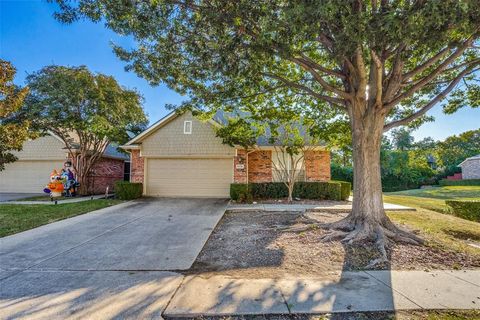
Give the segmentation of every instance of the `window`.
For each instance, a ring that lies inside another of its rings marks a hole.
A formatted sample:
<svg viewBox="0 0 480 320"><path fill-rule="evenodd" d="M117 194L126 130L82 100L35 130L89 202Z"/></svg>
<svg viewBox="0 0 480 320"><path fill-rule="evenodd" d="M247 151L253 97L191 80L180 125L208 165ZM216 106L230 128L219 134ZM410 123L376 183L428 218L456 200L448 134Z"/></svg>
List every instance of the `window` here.
<svg viewBox="0 0 480 320"><path fill-rule="evenodd" d="M184 134L191 134L192 132L192 121L184 121Z"/></svg>

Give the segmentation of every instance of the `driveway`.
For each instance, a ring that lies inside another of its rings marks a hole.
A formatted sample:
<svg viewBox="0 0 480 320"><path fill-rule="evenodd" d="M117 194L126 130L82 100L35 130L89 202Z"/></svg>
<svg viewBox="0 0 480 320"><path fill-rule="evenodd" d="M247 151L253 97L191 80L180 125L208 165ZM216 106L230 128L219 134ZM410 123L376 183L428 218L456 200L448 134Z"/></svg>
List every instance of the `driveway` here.
<svg viewBox="0 0 480 320"><path fill-rule="evenodd" d="M27 198L35 196L43 195L40 193L6 193L0 192L0 202L9 201Z"/></svg>
<svg viewBox="0 0 480 320"><path fill-rule="evenodd" d="M227 200L211 199L144 199L107 208L54 223L0 239L0 318L40 318L89 317L92 313L104 312L105 318L118 317L157 317L161 312L184 276L167 270L185 270L190 268L215 226L222 217L227 205Z"/></svg>

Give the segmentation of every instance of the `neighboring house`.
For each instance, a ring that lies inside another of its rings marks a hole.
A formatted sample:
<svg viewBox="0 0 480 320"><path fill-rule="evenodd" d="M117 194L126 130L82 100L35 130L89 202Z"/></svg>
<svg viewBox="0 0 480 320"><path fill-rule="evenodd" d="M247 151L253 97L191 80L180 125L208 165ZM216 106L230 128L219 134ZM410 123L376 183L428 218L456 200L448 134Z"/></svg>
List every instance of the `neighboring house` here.
<svg viewBox="0 0 480 320"><path fill-rule="evenodd" d="M263 139L259 139L258 150L248 153L240 147L236 148L222 143L221 139L216 136L214 127L221 126L222 121L214 120L203 122L197 119L189 111L182 114L172 112L138 135L121 148L131 152L131 182L143 182L144 195L151 196L196 197L229 197L230 183L263 182L270 182L275 180L275 176L271 161L275 161L275 148ZM305 168L303 176L306 181L323 181L330 180L330 152L319 146L307 154L305 158Z"/></svg>
<svg viewBox="0 0 480 320"><path fill-rule="evenodd" d="M13 153L19 158L16 162L6 164L5 170L0 171L0 192L31 193L41 193L46 185L49 181L50 174L53 169L59 170L63 168L64 162L70 158L63 142L60 138L51 133L33 140L26 141L23 146L23 151ZM104 193L107 185L111 191L115 180L124 180L125 161L128 161L128 156L122 153L118 152L114 146L109 146L105 151L103 157L95 164L89 177L90 192L97 193Z"/></svg>
<svg viewBox="0 0 480 320"><path fill-rule="evenodd" d="M462 169L462 179L480 179L480 154L466 159L461 163L459 165Z"/></svg>

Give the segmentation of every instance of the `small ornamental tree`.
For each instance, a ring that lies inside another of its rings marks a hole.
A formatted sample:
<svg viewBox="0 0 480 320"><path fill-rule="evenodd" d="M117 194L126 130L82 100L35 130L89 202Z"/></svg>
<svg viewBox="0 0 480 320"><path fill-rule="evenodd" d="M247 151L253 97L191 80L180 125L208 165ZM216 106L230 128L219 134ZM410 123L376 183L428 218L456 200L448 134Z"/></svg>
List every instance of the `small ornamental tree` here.
<svg viewBox="0 0 480 320"><path fill-rule="evenodd" d="M17 160L17 157L11 151L21 151L24 142L30 135L28 131L28 122L18 123L13 123L9 121L13 114L21 107L28 92L28 88L19 88L12 82L16 73L16 69L12 66L10 62L0 59L0 171L5 170L5 164L13 162Z"/></svg>
<svg viewBox="0 0 480 320"><path fill-rule="evenodd" d="M145 126L147 120L141 105L141 97L136 91L127 89L120 86L113 77L100 74L93 74L85 66L77 67L48 66L26 77L30 92L26 99L24 107L18 112L17 119L26 119L31 122L34 129L41 131L51 131L62 139L72 159L73 166L77 174L77 179L80 183L79 194L88 194L88 177L94 164L99 160L110 143L114 142L120 144L128 141L127 131L138 131Z"/></svg>
<svg viewBox="0 0 480 320"><path fill-rule="evenodd" d="M305 179L305 177L300 175L305 173L305 156L314 151L316 146L314 139L309 137L307 133L301 131L301 127L290 124L278 126L278 130L274 131L270 140L275 150L274 158L272 164L277 179L285 184L288 190L288 201L290 204L293 200L293 192L296 182Z"/></svg>
<svg viewBox="0 0 480 320"><path fill-rule="evenodd" d="M429 119L425 113L444 100L445 111L451 113L466 105L479 106L480 87L478 83L480 19L480 6L478 0L333 0L311 1L262 1L240 0L236 1L170 0L141 1L83 0L74 3L64 0L57 0L61 10L56 16L66 23L82 17L103 22L115 32L132 36L137 42L137 47L129 50L116 47L115 51L121 59L129 62L128 68L154 84L165 83L179 92L191 97L187 104L209 109L244 109L254 115L281 106L290 105L300 113L316 115L321 122L349 121L353 146L354 178L352 212L344 219L329 226L332 231L324 240L341 239L347 242L373 240L386 260L385 247L392 241L420 243L421 239L396 227L386 216L383 206L380 173L380 148L383 132L399 126L408 125L416 126Z"/></svg>

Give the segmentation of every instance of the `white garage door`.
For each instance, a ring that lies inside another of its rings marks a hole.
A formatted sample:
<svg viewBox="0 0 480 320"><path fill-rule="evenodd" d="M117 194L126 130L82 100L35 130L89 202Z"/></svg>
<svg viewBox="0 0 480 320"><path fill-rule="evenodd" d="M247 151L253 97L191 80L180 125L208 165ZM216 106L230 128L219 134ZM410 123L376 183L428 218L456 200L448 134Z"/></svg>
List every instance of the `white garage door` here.
<svg viewBox="0 0 480 320"><path fill-rule="evenodd" d="M63 166L64 160L32 161L25 161L21 160L13 163L6 164L5 169L6 170L0 171L0 192L36 193L42 193L45 186L49 181L51 173L53 169L60 170Z"/></svg>
<svg viewBox="0 0 480 320"><path fill-rule="evenodd" d="M150 196L193 197L229 197L229 189L233 179L233 159L147 159L145 168L146 174L146 194Z"/></svg>

